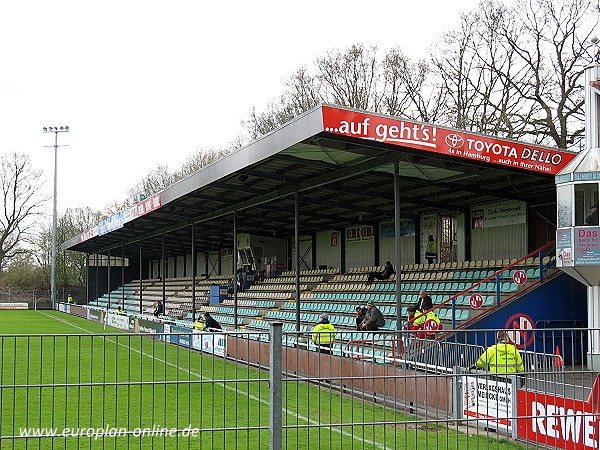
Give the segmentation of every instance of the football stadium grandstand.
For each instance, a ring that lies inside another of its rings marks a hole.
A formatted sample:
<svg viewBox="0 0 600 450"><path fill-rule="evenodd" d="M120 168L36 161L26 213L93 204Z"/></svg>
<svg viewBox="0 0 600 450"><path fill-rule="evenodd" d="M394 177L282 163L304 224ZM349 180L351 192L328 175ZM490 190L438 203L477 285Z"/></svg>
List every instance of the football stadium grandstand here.
<svg viewBox="0 0 600 450"><path fill-rule="evenodd" d="M577 272L577 256L570 257L562 232L595 232L595 224L585 223L585 211L598 202L598 178L590 177L589 155L548 148L325 104L304 114L266 136L62 244L62 249L88 254L87 296L56 305L57 312L45 313L44 319L74 328L57 334L47 350L44 336L2 338L1 402L4 413L0 443L68 447L75 444L94 447L98 441L82 432L71 435L42 431L20 438L16 423L43 427L43 412L52 413L52 424L66 425L75 401L77 427L98 427L101 446L256 448L518 448L522 447L599 448L600 388L596 320L589 300L597 267ZM484 370L480 364L500 329L508 331L508 343L520 357L514 370ZM39 367L26 381L17 378L21 358L16 349L28 354L52 355L51 383ZM437 318L415 331L408 319L409 309L425 293ZM356 307L370 304L382 313L386 323L373 332L357 329ZM561 182L570 192L572 222L559 216ZM335 327L335 335L325 343L312 329L324 318ZM386 259L394 264L395 273L369 283L369 273L383 271ZM206 329L200 319L208 312L223 329ZM62 407L42 405L47 388ZM17 398L33 410L18 417ZM113 434L103 428L109 422L124 431ZM135 427L158 427L144 436ZM598 147L597 135L588 148Z"/></svg>

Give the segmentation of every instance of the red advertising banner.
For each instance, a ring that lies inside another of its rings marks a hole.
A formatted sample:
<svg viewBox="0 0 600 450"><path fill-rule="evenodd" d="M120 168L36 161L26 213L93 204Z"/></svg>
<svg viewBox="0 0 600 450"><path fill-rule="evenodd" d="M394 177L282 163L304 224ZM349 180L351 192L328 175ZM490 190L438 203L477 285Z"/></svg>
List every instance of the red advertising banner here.
<svg viewBox="0 0 600 450"><path fill-rule="evenodd" d="M503 140L488 136L477 135L462 131L443 128L417 122L413 122L323 106L322 108L324 131L332 133L434 152L457 157L555 175L577 155L556 149L541 148L522 143Z"/></svg>
<svg viewBox="0 0 600 450"><path fill-rule="evenodd" d="M518 437L539 443L552 448L567 449L599 449L599 416L593 413L590 406L585 402L571 399L538 393L518 390L517 394L518 406Z"/></svg>

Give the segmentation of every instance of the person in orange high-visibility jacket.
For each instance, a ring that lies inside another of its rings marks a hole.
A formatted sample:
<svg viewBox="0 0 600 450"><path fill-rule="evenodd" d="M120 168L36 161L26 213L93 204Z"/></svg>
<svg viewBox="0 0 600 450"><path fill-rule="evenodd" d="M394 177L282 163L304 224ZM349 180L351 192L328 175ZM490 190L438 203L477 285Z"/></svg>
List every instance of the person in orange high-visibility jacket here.
<svg viewBox="0 0 600 450"><path fill-rule="evenodd" d="M509 338L508 333L504 330L500 330L497 334L498 343L488 348L480 357L476 363L477 367L498 373L515 373L524 371L524 366L519 351L513 344L509 342Z"/></svg>

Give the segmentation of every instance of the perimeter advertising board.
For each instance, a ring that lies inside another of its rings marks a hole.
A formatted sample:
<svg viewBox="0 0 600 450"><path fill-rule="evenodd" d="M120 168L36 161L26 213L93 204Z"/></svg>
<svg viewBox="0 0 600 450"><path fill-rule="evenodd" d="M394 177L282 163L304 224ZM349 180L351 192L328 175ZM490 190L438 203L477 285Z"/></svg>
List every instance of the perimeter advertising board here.
<svg viewBox="0 0 600 450"><path fill-rule="evenodd" d="M28 304L23 302L10 302L6 303L0 303L0 309L28 309Z"/></svg>
<svg viewBox="0 0 600 450"><path fill-rule="evenodd" d="M70 307L70 314L78 316L85 318L87 317L87 309L81 306L79 306L71 304Z"/></svg>
<svg viewBox="0 0 600 450"><path fill-rule="evenodd" d="M494 380L484 377L477 377L467 376L463 378L463 415L468 418L474 418L484 426L491 428L496 428L511 431L513 426L513 421L511 418L513 415L513 386L511 382Z"/></svg>
<svg viewBox="0 0 600 450"><path fill-rule="evenodd" d="M115 314L108 312L105 315L105 322L107 326L124 330L129 331L130 327L129 321L129 317L124 315Z"/></svg>
<svg viewBox="0 0 600 450"><path fill-rule="evenodd" d="M177 326L171 325L170 328L170 342L174 344L186 347L192 347L191 340L191 336L192 330L188 328Z"/></svg>
<svg viewBox="0 0 600 450"><path fill-rule="evenodd" d="M518 402L518 416L523 418L518 419L518 437L524 439L542 444L551 448L585 450L599 448L599 416L593 413L591 407L585 402L571 399L538 393L519 390L517 394Z"/></svg>
<svg viewBox="0 0 600 450"><path fill-rule="evenodd" d="M225 334L217 333L207 333L201 332L193 335L192 344L193 348L209 353L224 357L226 353L226 338Z"/></svg>
<svg viewBox="0 0 600 450"><path fill-rule="evenodd" d="M96 321L94 322L103 323L104 321L104 312L101 310L88 308L87 315L87 320Z"/></svg>
<svg viewBox="0 0 600 450"><path fill-rule="evenodd" d="M528 144L494 138L456 130L438 127L428 124L369 114L326 106L322 106L324 131L331 133L433 152L460 158L555 175L577 155L577 154L555 149L536 147Z"/></svg>
<svg viewBox="0 0 600 450"><path fill-rule="evenodd" d="M160 322L156 322L139 318L141 319L136 319L134 328L134 332L141 333L163 333L163 324Z"/></svg>

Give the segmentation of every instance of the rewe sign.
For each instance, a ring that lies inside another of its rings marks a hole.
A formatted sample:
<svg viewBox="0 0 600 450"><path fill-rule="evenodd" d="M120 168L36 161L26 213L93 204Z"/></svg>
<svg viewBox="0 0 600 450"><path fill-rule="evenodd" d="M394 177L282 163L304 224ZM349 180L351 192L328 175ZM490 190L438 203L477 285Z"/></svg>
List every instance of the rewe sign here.
<svg viewBox="0 0 600 450"><path fill-rule="evenodd" d="M599 449L599 416L594 414L586 402L519 390L517 394L518 402L518 437L539 443L550 447L564 449Z"/></svg>

